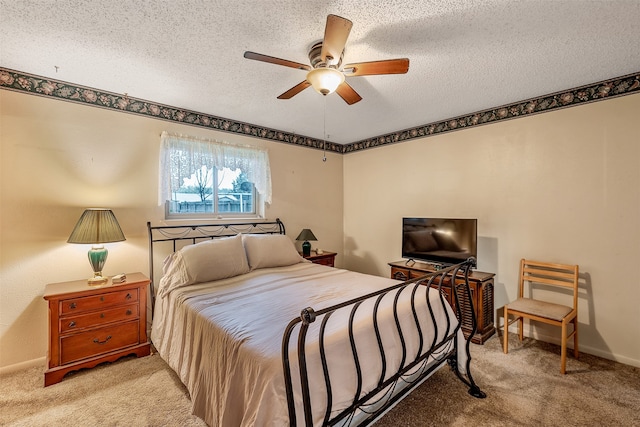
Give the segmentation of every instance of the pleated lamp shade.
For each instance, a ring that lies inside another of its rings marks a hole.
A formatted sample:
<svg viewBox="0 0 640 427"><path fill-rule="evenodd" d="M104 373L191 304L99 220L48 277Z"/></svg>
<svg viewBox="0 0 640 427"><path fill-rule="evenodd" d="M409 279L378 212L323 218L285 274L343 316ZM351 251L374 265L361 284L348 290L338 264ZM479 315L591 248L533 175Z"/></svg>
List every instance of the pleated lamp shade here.
<svg viewBox="0 0 640 427"><path fill-rule="evenodd" d="M108 253L107 249L101 244L122 241L126 240L124 235L113 212L109 209L93 208L84 211L72 232L67 242L79 244L92 244L93 246L88 253L88 259L94 271L94 276L87 281L91 285L103 285L108 282L108 278L102 276L102 270L106 261Z"/></svg>
<svg viewBox="0 0 640 427"><path fill-rule="evenodd" d="M114 214L111 209L91 208L84 211L72 232L67 243L87 244L108 243L122 241L126 240L124 235Z"/></svg>

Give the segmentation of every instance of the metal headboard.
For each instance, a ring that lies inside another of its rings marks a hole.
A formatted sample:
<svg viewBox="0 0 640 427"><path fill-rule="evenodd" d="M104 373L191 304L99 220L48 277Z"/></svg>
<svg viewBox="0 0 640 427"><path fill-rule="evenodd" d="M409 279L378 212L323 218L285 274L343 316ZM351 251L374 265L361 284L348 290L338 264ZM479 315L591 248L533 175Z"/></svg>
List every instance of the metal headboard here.
<svg viewBox="0 0 640 427"><path fill-rule="evenodd" d="M154 254L154 245L165 242L171 246L171 253L188 244L194 244L201 241L223 237L227 237L242 233L251 234L285 234L285 227L279 218L274 221L234 223L178 225L166 226L152 226L150 222L147 222L149 241L149 268L151 283L151 295L152 309L155 304Z"/></svg>

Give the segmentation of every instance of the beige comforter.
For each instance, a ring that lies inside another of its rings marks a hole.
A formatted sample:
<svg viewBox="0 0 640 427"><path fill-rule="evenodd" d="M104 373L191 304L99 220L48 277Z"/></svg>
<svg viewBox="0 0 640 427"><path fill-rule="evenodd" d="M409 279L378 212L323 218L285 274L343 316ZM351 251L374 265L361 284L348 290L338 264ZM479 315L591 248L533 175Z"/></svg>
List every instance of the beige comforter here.
<svg viewBox="0 0 640 427"><path fill-rule="evenodd" d="M211 426L288 426L288 416L281 355L282 335L288 322L299 315L302 308L311 307L317 310L398 283L397 281L309 263L299 263L291 266L256 270L244 275L218 281L187 286L170 291L156 301L151 338L160 355L176 372L189 391L193 404L193 413L203 419ZM331 317L325 333L333 393L333 413L351 404L356 384L356 377L345 326L349 311L342 310ZM372 326L371 301L362 304L356 313L355 331L361 366L366 375L363 391L372 390L377 383L382 367ZM307 343L314 425L321 425L326 398L314 337L321 322L317 321L311 326ZM390 309L392 297L387 296L383 300L380 318L388 318L381 330L387 357L385 378L395 373L401 362L400 342ZM413 317L409 309L409 291L400 296L401 313L400 322L413 332L404 333L409 355L415 355L418 347L417 331L411 327ZM439 338L445 336L448 317L450 333L457 322L449 305L443 311L437 292L432 290L429 295L436 312ZM421 285L419 292L424 293L419 317L427 348L433 340L434 329L425 304L427 287ZM295 337L290 350L292 360L296 360ZM458 348L463 348L464 337L458 333ZM462 372L465 360L462 354L457 358ZM296 420L300 426L304 418L300 409ZM301 407L300 393L296 390L297 408ZM294 372L294 389L300 376Z"/></svg>

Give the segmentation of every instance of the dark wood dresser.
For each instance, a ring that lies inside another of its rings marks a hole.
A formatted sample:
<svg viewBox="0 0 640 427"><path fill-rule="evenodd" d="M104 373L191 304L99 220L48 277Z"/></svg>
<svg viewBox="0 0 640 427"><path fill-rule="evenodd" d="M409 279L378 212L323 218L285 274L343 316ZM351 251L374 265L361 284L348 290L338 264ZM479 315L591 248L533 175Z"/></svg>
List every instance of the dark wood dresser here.
<svg viewBox="0 0 640 427"><path fill-rule="evenodd" d="M471 339L472 343L482 344L495 333L494 316L494 274L473 270L469 276L469 282L473 306L476 316L477 330ZM414 262L398 261L389 263L391 270L391 278L404 281L416 278L437 270L435 265L424 262ZM472 330L472 323L471 310L466 298L462 298L462 332L468 337ZM455 308L455 302L451 290L450 278L443 283L443 290L449 303ZM456 283L461 283L464 278L456 278Z"/></svg>

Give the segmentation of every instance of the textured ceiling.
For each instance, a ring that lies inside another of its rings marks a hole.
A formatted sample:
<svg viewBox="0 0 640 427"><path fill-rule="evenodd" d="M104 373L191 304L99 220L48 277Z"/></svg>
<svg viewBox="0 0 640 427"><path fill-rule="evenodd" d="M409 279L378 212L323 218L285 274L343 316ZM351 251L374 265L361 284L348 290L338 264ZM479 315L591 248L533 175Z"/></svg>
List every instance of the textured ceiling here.
<svg viewBox="0 0 640 427"><path fill-rule="evenodd" d="M326 134L329 142L349 143L640 71L640 0L428 0L309 0L174 0L170 1L102 0L0 0L0 66L230 119L320 139ZM350 107L335 94L323 97L309 88L288 101L275 98L304 79L305 71L244 59L243 52L248 50L306 64L309 45L322 38L327 14L336 14L354 21L346 47L344 63L408 57L411 61L408 74L350 77L348 81L364 99Z"/></svg>

